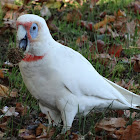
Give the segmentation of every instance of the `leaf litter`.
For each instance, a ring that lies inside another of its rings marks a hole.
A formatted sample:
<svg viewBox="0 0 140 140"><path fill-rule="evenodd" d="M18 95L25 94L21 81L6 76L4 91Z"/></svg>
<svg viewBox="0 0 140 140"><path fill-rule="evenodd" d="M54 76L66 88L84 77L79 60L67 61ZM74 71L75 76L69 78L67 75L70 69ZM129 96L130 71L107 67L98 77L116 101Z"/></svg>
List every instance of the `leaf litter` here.
<svg viewBox="0 0 140 140"><path fill-rule="evenodd" d="M127 49L139 48L139 38L136 39L136 47L131 45L135 40L134 36L137 28L138 32L140 30L139 25L140 21L132 18L123 10L119 9L110 15L107 10L100 12L97 16L99 17L97 21L91 21L87 20L87 14L91 13L95 9L99 7L98 0L93 0L87 3L90 10L84 15L81 11L77 6L74 1L63 2L61 1L38 0L34 1L28 0L23 0L22 4L18 5L11 0L7 1L3 1L1 4L3 9L4 16L3 17L3 25L0 29L0 35L10 29L11 32L14 33L16 28L16 21L17 17L23 14L28 13L32 13L31 8L33 6L33 10L39 12L40 15L45 18L49 28L52 33L58 32L62 31L54 23L55 18L62 21L66 22L68 26L70 23L76 23L78 28L79 27L86 30L86 32L80 36L75 39L75 43L80 50L86 46L86 43L89 47L88 49L91 55L88 59L90 60L90 57L94 62L102 64L105 68L109 67L110 75L119 75L119 73L123 73L127 70L122 68L120 72L118 69L125 64L132 65L134 72L139 73L140 71L140 59L139 55L134 55L130 58L123 56L124 51L127 47ZM112 114L112 110L103 119L95 118L96 122L94 129L96 133L96 135L91 131L93 128L86 128L86 135L82 134L84 129L81 131L80 129L81 134L77 133L78 129L76 129L76 133L70 132L64 135L60 135L60 130L57 131L57 127L47 126L47 120L44 115L33 117L37 114L36 110L34 115L33 111L29 112L30 107L20 102L17 102L17 97L20 96L17 90L15 89L11 91L8 86L4 81L5 77L5 72L9 71L3 63L2 67L0 70L0 79L4 84L0 84L0 99L3 103L4 100L9 100L10 104L8 103L1 108L0 115L0 132L0 138L2 138L6 135L10 133L9 126L11 126L11 121L15 127L11 132L11 133L18 138L29 139L50 139L57 135L56 139L64 139L68 136L69 138L74 140L87 138L94 139L106 138L121 139L140 139L140 126L139 119L136 117L140 114L134 111L132 114L130 110L122 111L113 111L116 115L116 119ZM119 85L129 90L134 91L140 88L138 83L132 78L127 82L123 79L114 81ZM9 50L10 53L7 58L14 64L16 64L24 57L22 53L20 53L14 48L12 48L13 52ZM131 3L128 7L136 15L140 13L140 3L137 1ZM67 45L67 41L64 42L60 35L58 42ZM84 2L81 0L77 1L77 3L83 7ZM91 124L92 123L90 119L91 116L87 116L87 123ZM18 130L17 125L22 120L22 126ZM76 8L69 9L69 4L73 5L75 4ZM76 124L78 128L79 122L74 121L73 128ZM131 117L136 120L130 123L129 122ZM121 66L117 64L120 60L123 64ZM106 42L106 37L113 41ZM95 37L94 39L89 35L93 33ZM13 55L16 55L18 59L13 59ZM55 13L50 9L54 9L58 12L54 14ZM101 116L101 114L96 113L93 115ZM94 33L98 33L99 40ZM117 42L116 41L118 37L121 41ZM53 36L57 38L57 34ZM103 134L104 130L106 133ZM11 69L14 67L13 65Z"/></svg>

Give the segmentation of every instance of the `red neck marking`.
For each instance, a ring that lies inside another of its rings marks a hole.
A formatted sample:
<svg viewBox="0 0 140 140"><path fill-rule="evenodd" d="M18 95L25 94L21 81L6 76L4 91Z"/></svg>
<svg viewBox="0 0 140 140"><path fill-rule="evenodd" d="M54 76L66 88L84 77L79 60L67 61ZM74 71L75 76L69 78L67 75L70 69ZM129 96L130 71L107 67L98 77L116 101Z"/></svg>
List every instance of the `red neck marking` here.
<svg viewBox="0 0 140 140"><path fill-rule="evenodd" d="M28 54L26 54L24 58L22 60L26 62L32 62L37 61L43 59L43 57L46 55L40 56L36 56Z"/></svg>

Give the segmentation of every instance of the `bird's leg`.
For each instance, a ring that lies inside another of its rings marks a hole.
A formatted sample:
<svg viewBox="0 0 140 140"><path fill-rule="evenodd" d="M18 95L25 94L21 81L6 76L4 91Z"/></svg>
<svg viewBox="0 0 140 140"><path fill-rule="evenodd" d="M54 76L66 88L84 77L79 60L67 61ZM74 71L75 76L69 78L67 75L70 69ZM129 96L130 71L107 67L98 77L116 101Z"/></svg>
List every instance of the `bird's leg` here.
<svg viewBox="0 0 140 140"><path fill-rule="evenodd" d="M70 111L66 111L64 109L61 113L62 116L63 126L61 133L65 133L68 129L69 131L72 125L72 121L73 122L75 115L76 117L77 110ZM74 107L74 109L75 109L75 108Z"/></svg>
<svg viewBox="0 0 140 140"><path fill-rule="evenodd" d="M40 108L43 113L46 114L49 122L49 126L50 125L52 124L53 126L58 125L61 121L61 116L59 115L62 115L58 112L54 110L52 110L48 108L40 103L39 104Z"/></svg>
<svg viewBox="0 0 140 140"><path fill-rule="evenodd" d="M57 105L57 106L61 113L61 117L63 122L63 127L61 133L65 133L68 129L69 131L72 125L72 121L73 122L75 116L76 116L78 109L78 105L76 101L75 102L74 98L69 98L67 99L63 97L62 99L58 100Z"/></svg>

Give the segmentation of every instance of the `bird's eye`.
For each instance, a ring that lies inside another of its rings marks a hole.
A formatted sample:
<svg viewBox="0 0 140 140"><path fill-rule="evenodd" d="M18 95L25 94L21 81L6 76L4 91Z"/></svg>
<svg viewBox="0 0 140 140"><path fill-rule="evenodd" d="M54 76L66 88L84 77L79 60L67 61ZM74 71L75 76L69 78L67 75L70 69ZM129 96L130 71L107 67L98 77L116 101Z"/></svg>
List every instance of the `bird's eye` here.
<svg viewBox="0 0 140 140"><path fill-rule="evenodd" d="M36 28L36 26L33 26L33 30L37 29Z"/></svg>
<svg viewBox="0 0 140 140"><path fill-rule="evenodd" d="M30 34L33 39L37 37L38 33L38 25L35 23L33 23L30 29Z"/></svg>

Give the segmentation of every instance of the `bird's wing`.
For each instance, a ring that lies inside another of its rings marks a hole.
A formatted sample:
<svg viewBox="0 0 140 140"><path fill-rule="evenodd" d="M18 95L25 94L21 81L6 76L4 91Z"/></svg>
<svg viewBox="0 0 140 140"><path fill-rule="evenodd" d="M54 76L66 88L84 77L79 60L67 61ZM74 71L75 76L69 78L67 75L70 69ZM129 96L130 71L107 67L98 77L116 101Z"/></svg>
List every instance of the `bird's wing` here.
<svg viewBox="0 0 140 140"><path fill-rule="evenodd" d="M56 52L59 53L61 55L61 59L58 58L56 64L57 62L56 67L57 67L62 79L62 81L67 88L74 94L80 97L81 96L83 95L88 96L95 96L104 99L113 100L117 100L129 106L131 106L130 105L127 100L120 91L117 90L115 86L113 86L99 74L87 60L79 53L71 49L66 47L67 48L62 47L61 50L59 47L60 52Z"/></svg>

